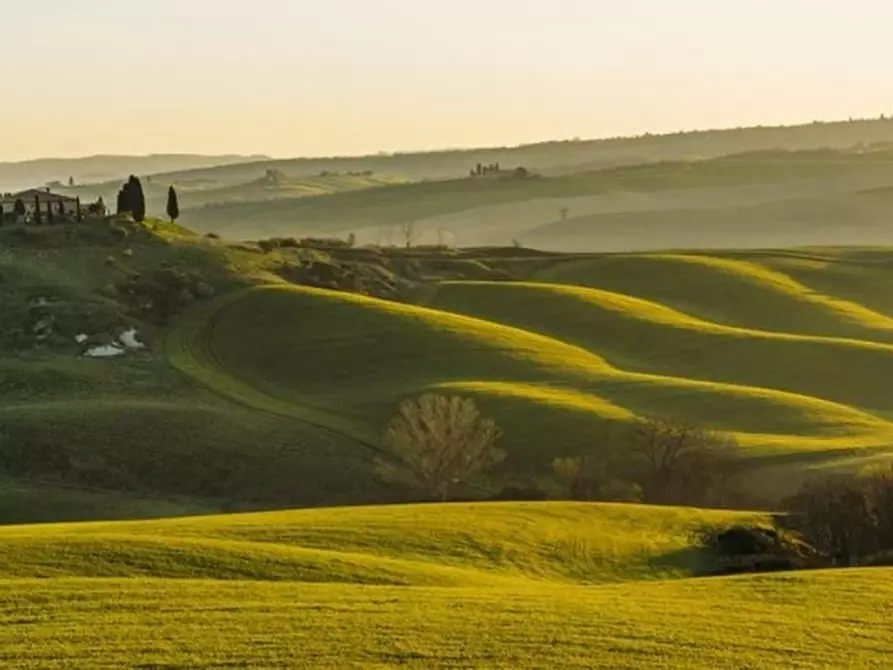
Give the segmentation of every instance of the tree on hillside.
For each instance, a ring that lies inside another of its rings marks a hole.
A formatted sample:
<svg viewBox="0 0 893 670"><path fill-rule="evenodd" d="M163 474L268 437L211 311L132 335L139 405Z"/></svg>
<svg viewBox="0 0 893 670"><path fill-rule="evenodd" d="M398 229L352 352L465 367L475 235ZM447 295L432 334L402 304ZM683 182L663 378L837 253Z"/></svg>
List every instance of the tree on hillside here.
<svg viewBox="0 0 893 670"><path fill-rule="evenodd" d="M180 213L177 194L173 185L170 185L168 192L168 197L166 211L169 218L172 223L176 221L179 217Z"/></svg>
<svg viewBox="0 0 893 670"><path fill-rule="evenodd" d="M75 185L75 181L73 176L70 176L68 181L69 187L74 187Z"/></svg>
<svg viewBox="0 0 893 670"><path fill-rule="evenodd" d="M593 447L577 454L555 459L552 464L553 474L569 499L702 506L721 506L729 504L733 492L730 485L741 463L740 449L733 439L684 422L658 417L640 418L632 426L610 427L595 439Z"/></svg>
<svg viewBox="0 0 893 670"><path fill-rule="evenodd" d="M145 198L141 182L135 175L131 175L126 182L118 192L118 199L117 214L130 213L136 222L140 222L144 221L146 212Z"/></svg>
<svg viewBox="0 0 893 670"><path fill-rule="evenodd" d="M131 212L135 221L140 222L144 221L146 212L146 207L143 189L139 179L131 174L128 182L131 194L130 193Z"/></svg>
<svg viewBox="0 0 893 670"><path fill-rule="evenodd" d="M883 468L858 475L837 475L808 483L788 503L796 527L808 542L836 564L853 565L882 552L893 552L893 467Z"/></svg>
<svg viewBox="0 0 893 670"><path fill-rule="evenodd" d="M128 204L126 200L126 196L125 187L122 187L117 193L116 214L121 215L127 211Z"/></svg>
<svg viewBox="0 0 893 670"><path fill-rule="evenodd" d="M723 495L725 484L736 475L741 463L740 447L731 437L706 430L686 422L657 417L650 417L637 420L626 441L623 462L624 478L641 486L644 503L695 505L716 504Z"/></svg>
<svg viewBox="0 0 893 670"><path fill-rule="evenodd" d="M383 481L405 487L430 499L448 500L455 486L501 462L507 454L495 445L501 433L496 423L480 414L473 400L429 394L401 403L398 414L386 425L383 441L391 457L376 459L377 472Z"/></svg>

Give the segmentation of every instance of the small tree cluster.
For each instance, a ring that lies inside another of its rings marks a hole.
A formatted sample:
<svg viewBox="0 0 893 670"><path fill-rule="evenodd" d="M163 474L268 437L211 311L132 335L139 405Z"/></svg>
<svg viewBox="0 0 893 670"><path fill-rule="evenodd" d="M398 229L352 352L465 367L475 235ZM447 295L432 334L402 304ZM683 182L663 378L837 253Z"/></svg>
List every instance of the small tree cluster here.
<svg viewBox="0 0 893 670"><path fill-rule="evenodd" d="M552 470L564 485L566 495L573 499L643 502L653 504L708 506L725 504L729 495L728 484L737 474L741 461L740 447L730 437L709 431L685 422L656 417L638 419L631 427L606 434L604 441L589 453L572 457L555 459Z"/></svg>
<svg viewBox="0 0 893 670"><path fill-rule="evenodd" d="M789 507L793 513L795 522L805 540L836 564L853 565L881 552L893 552L893 468L863 475L840 475L809 483L789 501Z"/></svg>
<svg viewBox="0 0 893 670"><path fill-rule="evenodd" d="M501 169L500 164L497 162L486 165L479 162L470 172L471 177L481 176L492 173L499 173Z"/></svg>
<svg viewBox="0 0 893 670"><path fill-rule="evenodd" d="M117 195L117 203L116 214L131 214L134 220L138 222L144 221L146 213L146 209L145 198L141 182L136 176L131 175L128 180L119 191Z"/></svg>

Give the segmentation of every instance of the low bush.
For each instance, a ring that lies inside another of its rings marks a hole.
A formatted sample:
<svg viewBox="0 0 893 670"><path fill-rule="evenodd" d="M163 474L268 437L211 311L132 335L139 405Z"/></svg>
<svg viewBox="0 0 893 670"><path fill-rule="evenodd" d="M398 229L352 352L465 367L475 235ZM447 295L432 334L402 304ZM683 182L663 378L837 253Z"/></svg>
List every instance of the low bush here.
<svg viewBox="0 0 893 670"><path fill-rule="evenodd" d="M798 570L818 566L815 550L793 534L780 528L754 525L737 525L730 528L707 530L702 539L702 544L717 557L719 564L714 573L723 575L744 573Z"/></svg>

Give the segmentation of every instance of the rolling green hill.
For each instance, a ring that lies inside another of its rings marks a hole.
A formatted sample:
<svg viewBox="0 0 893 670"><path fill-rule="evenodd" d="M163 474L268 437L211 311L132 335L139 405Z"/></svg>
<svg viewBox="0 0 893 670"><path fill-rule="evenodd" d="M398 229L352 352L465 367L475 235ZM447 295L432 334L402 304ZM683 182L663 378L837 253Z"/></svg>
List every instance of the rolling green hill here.
<svg viewBox="0 0 893 670"><path fill-rule="evenodd" d="M636 414L671 413L738 433L744 443L762 447L786 443L789 449L845 447L854 443L887 444L891 436L887 422L862 411L798 393L716 379L717 366L704 365L714 375L697 378L617 368L599 354L552 337L498 324L499 320L482 320L459 317L448 311L430 310L315 289L281 287L250 290L226 301L192 336L191 351L206 349L205 360L213 360L225 371L226 393L231 379L246 380L252 389L281 402L325 416L352 431L382 424L400 398L435 388L481 395L489 411L505 426L514 450L533 459L546 438L532 427L555 431L550 415L552 403L579 410L586 406L591 430L566 436L569 444L592 438L600 421L630 419ZM843 342L839 348L878 347L877 357L866 362L867 369L893 351L884 346ZM610 339L601 332L600 348L610 347ZM743 364L741 356L731 355L730 365ZM661 330L652 327L650 333L661 342ZM529 309L529 301L516 302L522 311ZM258 347L243 347L244 340L260 343ZM312 357L301 357L298 351L313 351ZM485 304L501 304L483 297ZM806 352L807 344L794 340Z"/></svg>
<svg viewBox="0 0 893 670"><path fill-rule="evenodd" d="M366 502L400 499L403 494L382 487L372 474L382 426L403 399L430 391L475 397L504 430L505 467L475 494L495 493L508 481L548 476L552 459L593 447L614 427L645 415L675 416L736 436L751 460L750 493L769 504L787 495L814 470L853 470L893 456L893 410L885 393L893 359L890 251L883 248L614 255L554 254L518 249L439 250L283 248L264 253L255 246L206 239L157 221L141 226L114 219L85 226L3 231L0 280L12 289L0 295L8 326L0 330L0 472L0 512L10 521L53 519L61 506L45 493L58 485L61 499L73 501L65 518ZM131 326L149 346L120 358L92 360L82 355L91 346L104 345ZM349 292L292 284L325 275L324 286L344 280ZM359 294L383 281L390 287L387 300Z"/></svg>
<svg viewBox="0 0 893 670"><path fill-rule="evenodd" d="M705 529L743 523L770 523L767 517L757 514L621 505L598 505L578 503L492 503L488 504L416 505L307 510L180 518L132 522L57 524L0 528L0 579L35 577L119 577L237 579L416 586L511 586L521 582L586 584L701 575L716 568L715 558L698 547L697 535Z"/></svg>
<svg viewBox="0 0 893 670"><path fill-rule="evenodd" d="M130 666L363 667L634 668L655 667L873 667L893 653L887 627L892 593L888 568L703 579L691 578L711 569L712 557L697 546L695 536L706 529L762 520L752 514L610 505L513 503L478 505L434 505L289 512L136 522L30 526L0 529L0 659L6 667Z"/></svg>

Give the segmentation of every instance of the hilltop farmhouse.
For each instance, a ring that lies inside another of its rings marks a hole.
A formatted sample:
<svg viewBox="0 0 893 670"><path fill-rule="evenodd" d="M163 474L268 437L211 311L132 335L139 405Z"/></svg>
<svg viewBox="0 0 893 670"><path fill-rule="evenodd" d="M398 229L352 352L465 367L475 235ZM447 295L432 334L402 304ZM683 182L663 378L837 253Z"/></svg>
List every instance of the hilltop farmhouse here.
<svg viewBox="0 0 893 670"><path fill-rule="evenodd" d="M63 217L72 217L81 213L81 206L78 198L52 192L49 188L38 189L33 188L16 193L3 194L0 198L0 206L2 213L2 218L20 224L34 221L47 214ZM105 209L101 201L86 208L87 213L105 215L105 211L98 211L99 207Z"/></svg>

